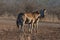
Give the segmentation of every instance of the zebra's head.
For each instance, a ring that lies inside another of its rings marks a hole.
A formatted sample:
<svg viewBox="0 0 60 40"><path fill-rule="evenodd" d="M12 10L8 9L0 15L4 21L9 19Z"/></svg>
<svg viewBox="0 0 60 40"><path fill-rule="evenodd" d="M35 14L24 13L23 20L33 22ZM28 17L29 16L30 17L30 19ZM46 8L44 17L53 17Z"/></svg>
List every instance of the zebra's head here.
<svg viewBox="0 0 60 40"><path fill-rule="evenodd" d="M45 15L44 14L46 11L46 9L41 9L40 12L40 17L44 18Z"/></svg>

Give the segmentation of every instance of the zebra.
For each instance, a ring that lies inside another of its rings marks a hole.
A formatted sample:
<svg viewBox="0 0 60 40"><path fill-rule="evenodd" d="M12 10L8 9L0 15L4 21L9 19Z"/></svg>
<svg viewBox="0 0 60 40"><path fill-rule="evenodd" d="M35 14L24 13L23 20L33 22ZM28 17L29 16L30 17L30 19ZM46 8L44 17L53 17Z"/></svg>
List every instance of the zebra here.
<svg viewBox="0 0 60 40"><path fill-rule="evenodd" d="M39 18L44 18L45 15L44 14L46 9L41 9L38 13L38 11L32 12L28 12L20 13L19 12L16 22L18 29L20 24L21 25L21 29L25 26L26 22L27 24L31 24L31 28L32 26L31 31L34 27L35 22L38 29L38 26Z"/></svg>

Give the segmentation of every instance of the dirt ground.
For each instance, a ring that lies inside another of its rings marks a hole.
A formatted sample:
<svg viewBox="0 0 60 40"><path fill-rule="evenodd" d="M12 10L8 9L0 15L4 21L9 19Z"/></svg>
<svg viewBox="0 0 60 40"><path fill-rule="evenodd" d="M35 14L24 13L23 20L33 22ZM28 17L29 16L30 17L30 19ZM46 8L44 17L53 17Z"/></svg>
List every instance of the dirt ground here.
<svg viewBox="0 0 60 40"><path fill-rule="evenodd" d="M25 32L22 32L17 28L16 23L15 21L17 20L12 20L8 19L10 20L6 19L0 19L0 40L60 40L60 24L54 23L41 22L39 22L39 23L38 27L39 26L36 34L36 31L33 31L31 34L28 30L28 27L30 26L26 25L25 28Z"/></svg>

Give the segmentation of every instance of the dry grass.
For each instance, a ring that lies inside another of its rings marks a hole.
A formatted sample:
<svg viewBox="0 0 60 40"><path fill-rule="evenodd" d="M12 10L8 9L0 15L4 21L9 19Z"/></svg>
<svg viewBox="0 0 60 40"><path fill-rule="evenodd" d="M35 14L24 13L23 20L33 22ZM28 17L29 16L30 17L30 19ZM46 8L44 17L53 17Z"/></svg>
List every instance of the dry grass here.
<svg viewBox="0 0 60 40"><path fill-rule="evenodd" d="M15 20L9 20L5 19L7 20L1 19L0 22L0 40L60 40L60 24L47 23L41 23L43 22L39 23L38 33L37 31L37 34L34 30L33 33L28 32L28 27L30 26L26 25L25 28L25 32L23 32L19 31L19 30L16 26Z"/></svg>

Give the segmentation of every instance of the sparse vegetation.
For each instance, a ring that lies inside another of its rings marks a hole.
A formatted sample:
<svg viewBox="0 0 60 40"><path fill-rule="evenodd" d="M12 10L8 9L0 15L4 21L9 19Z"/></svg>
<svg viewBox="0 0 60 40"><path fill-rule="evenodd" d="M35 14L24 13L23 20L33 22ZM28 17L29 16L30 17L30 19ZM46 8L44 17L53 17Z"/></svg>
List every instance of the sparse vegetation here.
<svg viewBox="0 0 60 40"><path fill-rule="evenodd" d="M15 20L11 20L3 19L5 20L1 19L0 22L0 40L60 40L60 24L55 23L57 24L50 23L42 22L39 23L39 27L37 33L35 32L37 31L33 31L33 33L30 33L28 30L29 26L27 24L24 28L26 29L24 30L26 31L22 32L16 27Z"/></svg>
<svg viewBox="0 0 60 40"><path fill-rule="evenodd" d="M0 0L0 16L4 15L4 18L5 16L10 17L12 16L16 18L17 15L18 15L18 13L27 11L28 12L36 11L37 10L39 11L41 8L46 8L47 9L48 15L52 16L52 17L50 17L52 19L53 22L55 20L56 21L55 19L57 19L59 21L60 20L60 11L59 10L60 10L60 5L59 5L59 2L60 0L58 0L56 1L56 0L53 0L53 1L52 0L41 0L39 1L39 0L32 0L31 2L30 0L9 0L7 1L7 0ZM49 20L49 17L48 18L46 17L47 20ZM46 15L47 16L47 15ZM56 17L56 18L55 18Z"/></svg>
<svg viewBox="0 0 60 40"><path fill-rule="evenodd" d="M60 40L60 23L59 25L60 21L60 0L0 0L0 40ZM47 9L47 13L45 17L46 18L41 19L39 25L38 31L36 34L36 31L33 31L32 35L28 30L28 27L30 26L26 25L25 27L25 31L23 32L19 31L19 30L16 26L16 21L17 15L21 12L32 12L38 10L38 11L42 8L43 8ZM46 23L48 22L53 22L51 23ZM53 23L54 22L56 23Z"/></svg>

